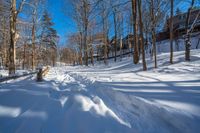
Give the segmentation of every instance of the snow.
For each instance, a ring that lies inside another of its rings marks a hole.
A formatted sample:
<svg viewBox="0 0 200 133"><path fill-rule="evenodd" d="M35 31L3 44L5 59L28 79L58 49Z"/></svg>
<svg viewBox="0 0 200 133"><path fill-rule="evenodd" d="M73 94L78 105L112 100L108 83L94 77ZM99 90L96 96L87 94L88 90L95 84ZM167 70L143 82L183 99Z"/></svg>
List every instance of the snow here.
<svg viewBox="0 0 200 133"><path fill-rule="evenodd" d="M157 52L160 53L168 53L170 50L169 43L170 45L170 40L164 40L160 42L157 42ZM175 41L173 41L173 50L176 51L184 51L185 49L185 41L184 37L180 37L182 38L179 38ZM200 48L200 44L198 44L200 40L199 41L200 36L200 32L196 32L198 33L193 33L191 37L191 49L195 49L198 48L198 49Z"/></svg>
<svg viewBox="0 0 200 133"><path fill-rule="evenodd" d="M134 65L131 57L123 58L121 61L114 63L111 59L109 65L97 64L88 67L74 66L63 66L51 68L48 74L43 82L36 82L35 77L31 76L24 77L6 82L0 84L0 132L7 133L13 132L26 133L35 133L37 132L52 133L139 133L198 133L200 129L199 125L200 121L200 50L191 50L191 62L184 62L184 51L174 52L174 64L169 64L169 53L162 53L158 55L158 69L153 68L153 61L149 58L147 59L148 71L142 71L142 64Z"/></svg>
<svg viewBox="0 0 200 133"><path fill-rule="evenodd" d="M21 112L20 108L16 108L3 106L0 106L0 116L4 116L13 117L17 117L20 113Z"/></svg>
<svg viewBox="0 0 200 133"><path fill-rule="evenodd" d="M16 70L16 74L14 75L21 75L33 72L30 70ZM9 76L9 74L8 70L6 70L2 69L2 71L0 68L0 78Z"/></svg>
<svg viewBox="0 0 200 133"><path fill-rule="evenodd" d="M8 76L8 71L2 69L1 71L0 69L0 78L3 77Z"/></svg>

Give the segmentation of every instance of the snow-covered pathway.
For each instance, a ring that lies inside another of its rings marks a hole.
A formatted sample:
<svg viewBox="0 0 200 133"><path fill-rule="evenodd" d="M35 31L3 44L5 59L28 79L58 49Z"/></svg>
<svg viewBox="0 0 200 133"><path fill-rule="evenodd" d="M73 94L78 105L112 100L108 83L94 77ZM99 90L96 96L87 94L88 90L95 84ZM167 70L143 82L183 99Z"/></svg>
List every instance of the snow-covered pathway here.
<svg viewBox="0 0 200 133"><path fill-rule="evenodd" d="M122 120L110 109L109 109L99 97L91 92L85 88L89 88L93 83L73 74L67 74L67 72L61 72L57 76L57 70L52 69L47 77L44 82L38 83L35 82L34 77L30 77L22 78L17 81L11 81L10 83L2 85L0 90L1 94L0 101L0 120L1 124L0 127L0 131L5 132L17 132L22 133L31 132L60 133L64 133L68 132L72 133L77 132L97 132L101 133L106 131L115 132L131 132L128 124Z"/></svg>
<svg viewBox="0 0 200 133"><path fill-rule="evenodd" d="M27 77L1 84L0 89L0 132L7 133L17 132L20 133L40 133L106 133L154 133L158 132L165 133L198 133L200 129L199 125L200 121L200 56L199 51L192 51L192 62L180 62L184 54L180 52L175 54L175 60L177 63L173 65L169 65L166 63L168 59L165 54L158 57L160 67L157 69L152 69L146 72L138 71L142 67L131 64L131 58L124 59L120 62L112 63L108 66L100 65L92 67L69 66L52 68L51 69L44 82L37 83L34 77ZM149 67L151 67L150 59L148 61Z"/></svg>

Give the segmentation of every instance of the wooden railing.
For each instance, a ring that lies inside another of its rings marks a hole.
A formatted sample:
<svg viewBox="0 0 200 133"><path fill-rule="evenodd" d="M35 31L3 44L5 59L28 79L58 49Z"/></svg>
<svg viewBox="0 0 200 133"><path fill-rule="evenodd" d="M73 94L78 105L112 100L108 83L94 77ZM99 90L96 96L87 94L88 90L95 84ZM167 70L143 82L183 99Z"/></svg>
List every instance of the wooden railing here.
<svg viewBox="0 0 200 133"><path fill-rule="evenodd" d="M50 67L44 67L46 68L41 68L37 71L31 72L32 73L27 73L20 75L16 75L4 77L0 78L0 83L3 82L16 79L27 76L35 74L37 74L37 78L36 76L37 81L42 81L44 76L46 76L49 71Z"/></svg>
<svg viewBox="0 0 200 133"><path fill-rule="evenodd" d="M37 71L33 72L20 75L16 75L4 77L0 78L0 83L3 82L10 80L16 79L22 77L29 76L30 75L37 74Z"/></svg>

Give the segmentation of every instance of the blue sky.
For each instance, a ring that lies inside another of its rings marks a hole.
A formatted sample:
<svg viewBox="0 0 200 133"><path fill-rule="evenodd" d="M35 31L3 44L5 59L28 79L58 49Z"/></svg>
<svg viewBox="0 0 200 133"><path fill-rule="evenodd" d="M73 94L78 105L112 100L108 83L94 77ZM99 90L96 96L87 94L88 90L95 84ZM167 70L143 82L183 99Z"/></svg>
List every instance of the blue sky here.
<svg viewBox="0 0 200 133"><path fill-rule="evenodd" d="M67 35L68 35L76 31L76 26L74 22L73 24L73 21L69 16L64 13L64 11L69 12L70 8L70 6L65 6L63 2L68 0L48 0L47 7L48 11L50 14L52 18L55 25L54 26L55 29L57 30L58 34L60 37L59 45L66 45L66 41ZM178 6L181 10L186 11L189 5L190 4L186 2L185 4L181 3L177 5L175 5L175 10Z"/></svg>
<svg viewBox="0 0 200 133"><path fill-rule="evenodd" d="M60 40L59 44L61 45L65 45L66 38L68 34L75 32L76 28L75 30L75 25L69 16L65 15L64 11L66 8L66 10L70 8L64 6L64 4L63 0L48 0L48 4L47 2L48 8L47 6L48 11L50 14L52 18L54 23L54 27L57 31L59 36L60 36Z"/></svg>

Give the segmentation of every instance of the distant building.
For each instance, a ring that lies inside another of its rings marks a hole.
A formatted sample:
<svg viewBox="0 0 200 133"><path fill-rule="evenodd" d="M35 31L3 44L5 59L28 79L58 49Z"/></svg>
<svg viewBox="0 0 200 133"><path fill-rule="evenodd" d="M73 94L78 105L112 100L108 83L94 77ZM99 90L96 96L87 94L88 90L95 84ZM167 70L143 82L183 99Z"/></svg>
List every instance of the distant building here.
<svg viewBox="0 0 200 133"><path fill-rule="evenodd" d="M186 34L186 30L185 28L187 16L187 11L186 13L182 13L178 14L173 17L173 32L174 38L177 38L181 36ZM169 39L170 37L170 31L169 27L170 23L170 19L171 18L167 19L166 23L163 29L163 31L157 34L157 38L156 40L157 42ZM200 12L200 9L194 9L191 11L189 23L189 26L190 28L196 18L198 13ZM200 15L197 19L196 24L195 22L194 29L192 30L193 34L195 32L199 32L200 30Z"/></svg>
<svg viewBox="0 0 200 133"><path fill-rule="evenodd" d="M122 49L127 49L131 48L133 43L134 43L134 35L130 34L129 34L123 38L123 42Z"/></svg>
<svg viewBox="0 0 200 133"><path fill-rule="evenodd" d="M91 43L93 50L93 55L94 57L99 56L101 55L100 48L101 46L101 49L104 45L104 34L102 33L98 33L96 34L91 37Z"/></svg>
<svg viewBox="0 0 200 133"><path fill-rule="evenodd" d="M131 48L132 43L133 45L134 35L130 34L126 35L123 39L122 37L122 49L127 49ZM114 37L113 37L110 42L110 47L111 45L112 49L114 49L115 43L116 42ZM120 42L121 38L118 38L117 41L117 51L121 50L120 49Z"/></svg>

